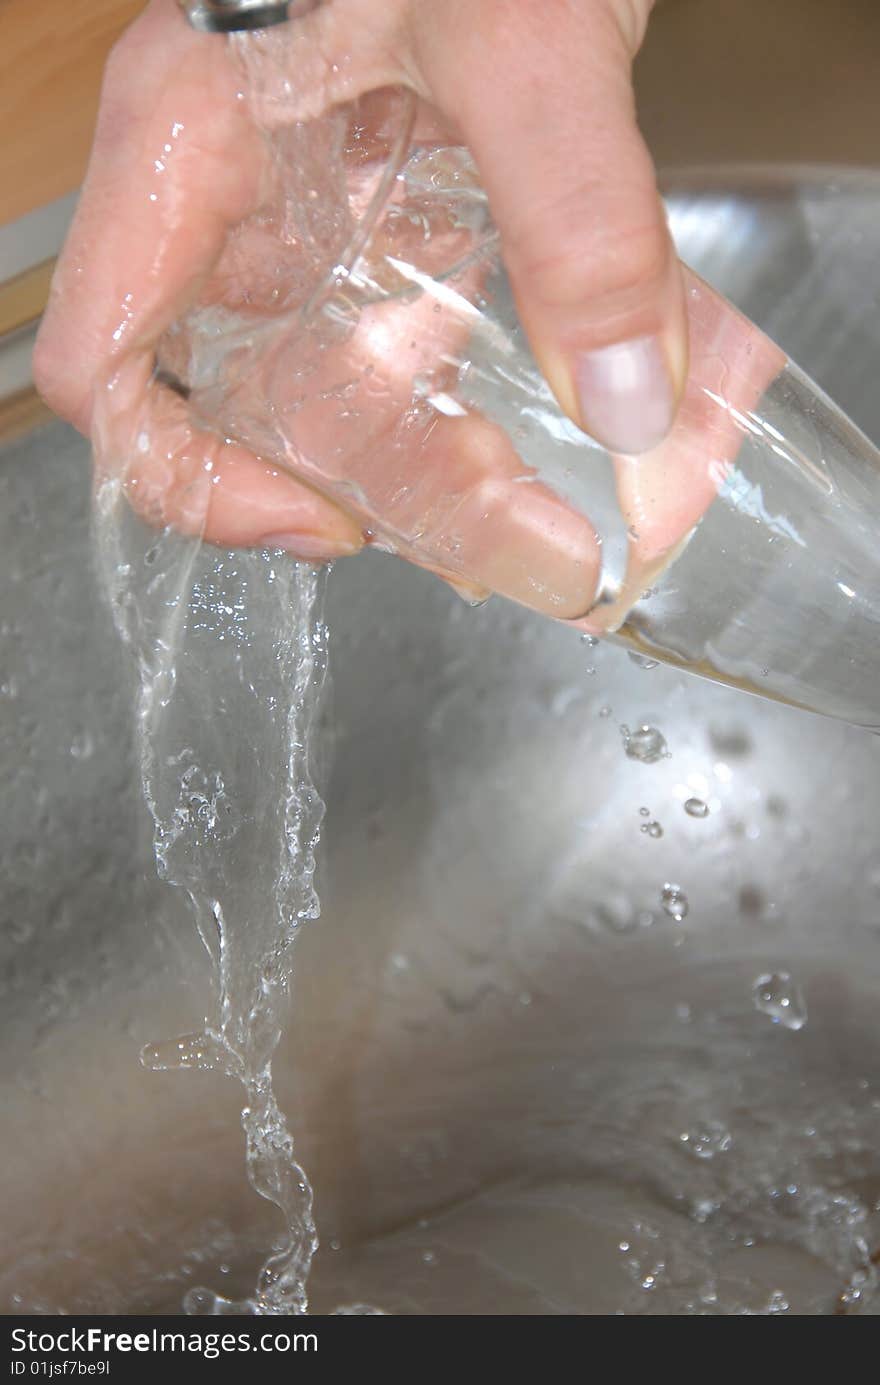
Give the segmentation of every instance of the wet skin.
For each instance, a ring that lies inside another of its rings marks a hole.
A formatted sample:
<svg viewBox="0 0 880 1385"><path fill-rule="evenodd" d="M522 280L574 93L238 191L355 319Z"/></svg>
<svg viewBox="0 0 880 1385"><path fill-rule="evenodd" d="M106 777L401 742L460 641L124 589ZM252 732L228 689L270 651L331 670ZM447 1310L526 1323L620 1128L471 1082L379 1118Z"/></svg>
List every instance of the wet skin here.
<svg viewBox="0 0 880 1385"><path fill-rule="evenodd" d="M576 334L601 332L599 315L582 312L585 327L573 326L551 292L538 301L522 288L517 229L493 150L494 108L473 117L474 94L456 92L426 19L420 45L393 28L403 5L385 7L386 29L377 33L368 0L332 6L292 25L284 64L256 107L242 93L242 76L226 43L190 31L171 0L155 0L110 61L90 171L74 227L60 262L35 361L38 383L55 407L94 439L98 469L122 472L131 504L152 522L199 533L216 544L280 546L303 558L322 559L356 552L374 531L370 515L332 503L339 479L368 484L373 513L394 535L418 533L425 515L439 515L439 544L396 544L405 556L477 588L494 589L554 616L572 620L588 613L599 582L601 548L591 524L541 484L516 485L526 471L505 431L480 416L431 417L401 442L397 424L411 403L413 364L405 346L415 335L422 359L461 351L463 327L458 315L429 316L428 307L382 305L363 314L354 334L323 355L309 405L298 421L304 485L286 470L292 458L268 446L260 453L199 426L183 398L155 376L156 345L173 322L199 301L275 311L271 287L292 270L291 247L272 235L272 209L278 198L277 168L265 133L390 80L406 81L420 96L416 135L427 140L462 139L451 97L460 95L465 124L495 211L521 317L563 408L579 423L587 423L560 358L571 359ZM626 287L601 291L592 279L605 261L571 279L571 297L603 301L605 322L627 317L630 330L650 325L642 312L673 319L676 294L687 304L691 343L690 371L672 432L643 456L616 459L620 506L632 533L628 574L633 590L682 539L709 505L742 436L734 415L749 410L784 362L782 354L706 289L664 262L659 279L674 278L676 288L658 287L645 308L629 305ZM338 411L318 405L322 385L366 374L372 379L368 408L350 438L339 432ZM397 477L406 461L417 461L419 480L401 507ZM343 19L348 22L345 62L327 63ZM593 0L593 36L613 47ZM449 550L449 516L455 513L455 557ZM331 453L335 470L310 465ZM562 103L559 138L572 120ZM283 303L286 314L297 308L295 292ZM620 97L608 92L609 121ZM711 401L721 385L726 407ZM296 71L295 99L286 83ZM467 33L481 33L471 14Z"/></svg>

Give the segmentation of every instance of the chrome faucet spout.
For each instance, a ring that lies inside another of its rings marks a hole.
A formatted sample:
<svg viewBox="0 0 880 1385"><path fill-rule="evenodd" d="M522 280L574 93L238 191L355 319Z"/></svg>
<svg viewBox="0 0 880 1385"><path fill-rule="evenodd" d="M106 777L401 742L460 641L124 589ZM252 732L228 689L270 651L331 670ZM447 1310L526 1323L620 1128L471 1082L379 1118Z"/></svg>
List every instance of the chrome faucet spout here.
<svg viewBox="0 0 880 1385"><path fill-rule="evenodd" d="M286 21L289 16L290 0L178 0L191 26L202 31L224 33L268 27Z"/></svg>

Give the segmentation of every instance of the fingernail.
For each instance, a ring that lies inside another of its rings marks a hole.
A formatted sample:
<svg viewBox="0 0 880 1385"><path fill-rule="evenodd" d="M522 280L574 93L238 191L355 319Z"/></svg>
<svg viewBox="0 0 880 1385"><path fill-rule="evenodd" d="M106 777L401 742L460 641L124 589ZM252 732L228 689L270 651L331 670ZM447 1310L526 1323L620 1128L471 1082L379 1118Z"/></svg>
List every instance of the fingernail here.
<svg viewBox="0 0 880 1385"><path fill-rule="evenodd" d="M675 415L675 392L660 337L645 336L584 353L578 359L575 374L583 428L611 452L633 455L648 451L660 443L669 431Z"/></svg>
<svg viewBox="0 0 880 1385"><path fill-rule="evenodd" d="M308 561L329 561L341 557L352 556L361 550L362 543L310 534L286 533L275 533L263 537L257 546L270 550L280 550L290 553L293 557Z"/></svg>

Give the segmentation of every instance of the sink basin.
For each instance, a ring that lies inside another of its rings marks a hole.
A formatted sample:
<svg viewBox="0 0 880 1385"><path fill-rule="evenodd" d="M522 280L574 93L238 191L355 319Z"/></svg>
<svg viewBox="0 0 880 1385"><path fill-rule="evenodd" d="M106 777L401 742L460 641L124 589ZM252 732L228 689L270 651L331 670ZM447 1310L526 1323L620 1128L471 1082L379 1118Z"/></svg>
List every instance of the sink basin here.
<svg viewBox="0 0 880 1385"><path fill-rule="evenodd" d="M374 553L337 566L328 584L332 679L321 740L327 814L320 867L323 916L301 935L290 1027L276 1063L278 1090L315 1186L320 1248L311 1281L314 1312L359 1300L398 1314L872 1314L880 1300L873 1257L880 1244L880 740L864 733L634 660L497 600L473 611L428 576ZM130 676L90 567L88 448L58 422L32 432L0 452L0 551L6 597L0 625L0 737L4 793L0 930L0 1227L0 1312L176 1312L193 1283L246 1295L276 1230L275 1214L245 1184L238 1087L215 1073L149 1073L138 1062L142 1043L197 1028L209 1003L204 955L180 894L157 882L134 756ZM738 169L668 178L670 216L682 257L759 322L876 439L880 439L879 176L848 171ZM660 730L671 754L649 765L626 757L621 725Z"/></svg>

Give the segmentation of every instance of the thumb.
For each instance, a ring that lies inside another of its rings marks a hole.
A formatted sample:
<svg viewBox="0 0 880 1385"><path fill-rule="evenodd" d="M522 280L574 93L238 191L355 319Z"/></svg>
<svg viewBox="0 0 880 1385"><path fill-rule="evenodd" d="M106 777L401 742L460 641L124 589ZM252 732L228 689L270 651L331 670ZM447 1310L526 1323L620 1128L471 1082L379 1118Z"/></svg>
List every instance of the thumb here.
<svg viewBox="0 0 880 1385"><path fill-rule="evenodd" d="M441 40L434 48L433 85L445 109L452 109L476 158L501 235L504 257L521 317L538 360L562 407L581 427L614 453L638 454L658 444L671 427L687 373L687 331L683 283L648 152L637 127L630 65L643 35L652 0L545 0L510 5L504 0L485 0L469 12L467 45L450 52Z"/></svg>

